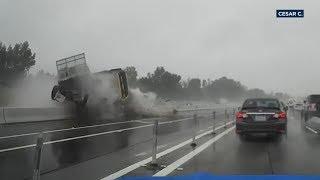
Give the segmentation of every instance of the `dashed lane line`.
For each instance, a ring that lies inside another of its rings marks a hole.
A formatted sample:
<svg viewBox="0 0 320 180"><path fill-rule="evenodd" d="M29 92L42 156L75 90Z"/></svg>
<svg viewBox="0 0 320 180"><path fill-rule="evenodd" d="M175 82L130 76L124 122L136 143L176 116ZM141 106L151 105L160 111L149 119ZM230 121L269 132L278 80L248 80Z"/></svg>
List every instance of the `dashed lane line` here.
<svg viewBox="0 0 320 180"><path fill-rule="evenodd" d="M159 173L154 174L154 176L165 176L169 174L191 159L200 153L204 150L227 134L231 132L235 127L236 126L232 126L232 127L219 134L208 141L197 148L181 158L169 165L165 168L158 172Z"/></svg>
<svg viewBox="0 0 320 180"><path fill-rule="evenodd" d="M310 131L316 134L318 134L318 131L317 131L306 125L305 127Z"/></svg>
<svg viewBox="0 0 320 180"><path fill-rule="evenodd" d="M111 180L116 179L138 168L152 161L152 157L150 157L148 158L143 160L135 163L125 168L118 171L103 178L100 180ZM182 147L191 143L193 139L189 139L185 141L178 144L163 151L157 154L157 158L159 158L172 152ZM212 133L212 130L209 130L197 136L196 135L195 139L198 139L202 137L211 133ZM216 127L215 130L218 130L224 127L226 126L224 125L229 125L233 123L235 121L231 121L223 125ZM212 129L212 126L208 128Z"/></svg>

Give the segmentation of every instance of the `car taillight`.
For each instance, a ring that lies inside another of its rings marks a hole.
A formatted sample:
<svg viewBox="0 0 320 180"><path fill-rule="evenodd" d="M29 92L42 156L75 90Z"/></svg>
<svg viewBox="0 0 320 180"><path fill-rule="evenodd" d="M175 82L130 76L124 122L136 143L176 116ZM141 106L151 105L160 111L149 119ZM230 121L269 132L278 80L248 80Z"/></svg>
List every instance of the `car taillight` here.
<svg viewBox="0 0 320 180"><path fill-rule="evenodd" d="M243 119L248 117L248 115L244 112L240 112L242 111L236 113L236 120L238 121L242 121Z"/></svg>
<svg viewBox="0 0 320 180"><path fill-rule="evenodd" d="M280 120L284 120L288 117L287 116L286 112L279 112L275 114L274 117Z"/></svg>
<svg viewBox="0 0 320 180"><path fill-rule="evenodd" d="M310 103L308 106L308 110L311 111L316 111L317 110L316 107L316 103Z"/></svg>

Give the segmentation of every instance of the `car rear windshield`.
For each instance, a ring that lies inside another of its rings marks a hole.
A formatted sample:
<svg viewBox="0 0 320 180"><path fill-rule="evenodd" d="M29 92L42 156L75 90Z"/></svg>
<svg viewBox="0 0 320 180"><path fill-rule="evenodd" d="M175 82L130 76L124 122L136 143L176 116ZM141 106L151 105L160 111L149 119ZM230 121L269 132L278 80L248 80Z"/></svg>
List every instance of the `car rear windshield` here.
<svg viewBox="0 0 320 180"><path fill-rule="evenodd" d="M275 109L280 109L280 104L278 100L274 99L249 99L245 101L242 107L242 109L253 109L258 108Z"/></svg>
<svg viewBox="0 0 320 180"><path fill-rule="evenodd" d="M309 101L312 102L320 102L320 95L310 95L309 97Z"/></svg>

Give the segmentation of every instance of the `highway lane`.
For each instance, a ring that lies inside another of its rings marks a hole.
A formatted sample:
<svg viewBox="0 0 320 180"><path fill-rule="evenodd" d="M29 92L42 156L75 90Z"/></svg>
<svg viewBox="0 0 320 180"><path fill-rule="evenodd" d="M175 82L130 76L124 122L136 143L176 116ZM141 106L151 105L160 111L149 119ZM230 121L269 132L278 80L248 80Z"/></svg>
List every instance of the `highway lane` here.
<svg viewBox="0 0 320 180"><path fill-rule="evenodd" d="M126 122L119 124L115 123L110 125L77 129L66 130L60 130L47 133L47 141L54 142L45 145L43 150L42 173L47 173L71 166L81 162L87 161L94 158L119 151L120 152L129 147L129 149L136 145L146 143L144 144L147 148L152 147L149 144L152 137L152 123L146 119L132 122ZM32 142L34 143L36 139L36 134L30 135L21 135L10 137L3 137L0 139L3 152L0 153L0 159L3 159L0 163L0 174L9 179L14 179L29 178L31 175L33 164L34 147L23 148L15 150L10 150L6 151L6 149L27 145ZM186 137L190 137L194 123L193 121L185 121L188 120L184 118L177 120L172 117L170 118L164 118L159 124L164 127L159 130L160 135L159 140L160 144L160 148L165 148L168 146L168 141L173 139L177 141ZM212 123L212 120L207 118L203 121L201 121L201 116L199 116L199 128L208 127L208 123ZM141 156L142 157L148 153L138 148ZM186 131L179 135L175 134L179 131ZM139 158L139 153L135 153L134 156L138 155ZM108 133L113 130L115 132ZM168 137L170 134L171 138Z"/></svg>
<svg viewBox="0 0 320 180"><path fill-rule="evenodd" d="M175 175L188 174L196 172L209 172L215 174L319 174L320 162L318 156L320 148L320 137L312 132L305 129L298 113L294 115L291 111L288 122L288 134L279 138L265 137L250 137L244 140L242 140L233 132L223 138L207 148L202 152L181 166L184 169L180 171L175 170L169 175Z"/></svg>

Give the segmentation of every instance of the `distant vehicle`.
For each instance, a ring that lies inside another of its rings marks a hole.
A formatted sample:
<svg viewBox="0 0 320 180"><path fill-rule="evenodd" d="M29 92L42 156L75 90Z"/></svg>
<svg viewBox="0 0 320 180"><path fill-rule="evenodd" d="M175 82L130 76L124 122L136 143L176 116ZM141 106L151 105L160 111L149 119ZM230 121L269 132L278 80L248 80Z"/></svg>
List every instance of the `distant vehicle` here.
<svg viewBox="0 0 320 180"><path fill-rule="evenodd" d="M106 94L105 96L101 96L101 101L108 101L108 91L114 91L118 95L119 99L126 99L128 95L128 87L127 83L126 74L123 70L119 69L115 69L108 71L104 71L95 73L91 73L86 63L85 54L83 53L73 56L69 57L56 61L57 70L58 74L58 84L53 87L51 94L51 98L56 101L60 102L69 101L74 103L79 106L85 106L87 102L90 97L97 97L98 92L101 93L101 92ZM106 80L108 81L108 87L102 83Z"/></svg>
<svg viewBox="0 0 320 180"><path fill-rule="evenodd" d="M307 96L307 97L305 101L304 100L305 105L303 110L305 121L312 117L320 117L320 94L314 94Z"/></svg>
<svg viewBox="0 0 320 180"><path fill-rule="evenodd" d="M288 100L288 104L287 102L289 108L293 108L295 103L296 103L296 100L292 98Z"/></svg>
<svg viewBox="0 0 320 180"><path fill-rule="evenodd" d="M287 115L285 107L282 105L278 99L270 98L256 98L252 99L246 99L242 106L236 114L236 133L241 136L254 133L280 134L286 133L287 129Z"/></svg>
<svg viewBox="0 0 320 180"><path fill-rule="evenodd" d="M303 103L295 103L293 107L294 110L298 111L302 111L304 107L303 108Z"/></svg>

